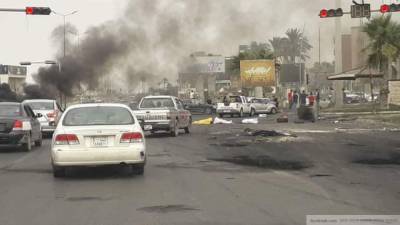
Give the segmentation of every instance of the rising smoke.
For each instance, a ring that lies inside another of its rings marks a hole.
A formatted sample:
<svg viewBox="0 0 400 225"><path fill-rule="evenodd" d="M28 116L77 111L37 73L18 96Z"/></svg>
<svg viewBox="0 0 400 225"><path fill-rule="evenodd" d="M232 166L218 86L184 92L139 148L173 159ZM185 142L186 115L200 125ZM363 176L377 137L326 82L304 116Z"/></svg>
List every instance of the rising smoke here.
<svg viewBox="0 0 400 225"><path fill-rule="evenodd" d="M217 53L229 56L237 53L238 44L245 44L254 40L265 42L274 36L281 35L289 28L297 27L301 29L307 24L308 33L314 33L317 29L316 23L318 19L316 15L323 3L312 0L287 0L283 1L265 0L217 0L151 0L130 0L127 4L125 13L118 19L87 29L79 46L68 42L67 56L63 57L61 44L57 57L62 65L61 73L56 66L52 67L40 68L34 79L47 92L56 96L59 90L67 96L73 96L74 92L83 88L93 89L99 86L101 78L109 75L118 86L123 84L133 89L137 87L144 77L147 83L157 82L165 77L172 81L176 80L178 72L178 66L182 60L193 52L199 50L211 53ZM60 28L56 28L53 34L53 39L60 42Z"/></svg>

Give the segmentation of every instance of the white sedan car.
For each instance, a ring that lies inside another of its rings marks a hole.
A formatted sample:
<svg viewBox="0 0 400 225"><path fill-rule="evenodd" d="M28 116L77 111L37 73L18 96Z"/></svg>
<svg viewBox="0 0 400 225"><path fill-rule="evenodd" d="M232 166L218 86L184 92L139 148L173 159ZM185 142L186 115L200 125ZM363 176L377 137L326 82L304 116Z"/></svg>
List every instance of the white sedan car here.
<svg viewBox="0 0 400 225"><path fill-rule="evenodd" d="M128 165L132 166L132 172L143 175L146 162L146 151L144 135L140 124L129 107L121 104L84 104L70 107L64 112L53 135L51 150L51 157L53 169L53 176L58 177L65 176L66 168L70 167L79 166L122 165Z"/></svg>

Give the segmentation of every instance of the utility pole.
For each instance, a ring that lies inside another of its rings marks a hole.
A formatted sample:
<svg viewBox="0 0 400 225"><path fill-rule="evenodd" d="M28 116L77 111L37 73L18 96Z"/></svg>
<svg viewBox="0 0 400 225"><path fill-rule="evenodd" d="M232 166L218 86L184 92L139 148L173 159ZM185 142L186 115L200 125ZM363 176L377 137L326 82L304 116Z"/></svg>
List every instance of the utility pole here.
<svg viewBox="0 0 400 225"><path fill-rule="evenodd" d="M64 14L53 11L53 13L59 16L62 16L63 18L63 58L67 57L66 56L66 17L74 14L78 12L76 10L72 12L67 14ZM61 105L63 101L64 103L64 107L66 108L66 106L67 100L65 95L64 97L64 101L63 100L63 96L60 90L60 103ZM60 68L60 73L62 72Z"/></svg>
<svg viewBox="0 0 400 225"><path fill-rule="evenodd" d="M335 20L335 73L338 74L342 72L342 42L341 21L341 17L336 17ZM338 80L340 81L334 81L335 99L335 108L339 108L343 106L343 81ZM337 8L341 8L341 0L335 0L335 7Z"/></svg>

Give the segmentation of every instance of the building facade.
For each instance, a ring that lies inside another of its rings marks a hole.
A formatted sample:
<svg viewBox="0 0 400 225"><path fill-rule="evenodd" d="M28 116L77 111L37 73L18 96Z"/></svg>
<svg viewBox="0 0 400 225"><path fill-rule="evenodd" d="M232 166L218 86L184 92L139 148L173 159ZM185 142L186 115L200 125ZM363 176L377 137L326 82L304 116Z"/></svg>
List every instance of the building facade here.
<svg viewBox="0 0 400 225"><path fill-rule="evenodd" d="M0 83L5 83L9 85L11 89L12 90L18 94L22 94L23 92L23 88L26 81L27 73L27 68L25 67L20 66L2 65L0 63Z"/></svg>

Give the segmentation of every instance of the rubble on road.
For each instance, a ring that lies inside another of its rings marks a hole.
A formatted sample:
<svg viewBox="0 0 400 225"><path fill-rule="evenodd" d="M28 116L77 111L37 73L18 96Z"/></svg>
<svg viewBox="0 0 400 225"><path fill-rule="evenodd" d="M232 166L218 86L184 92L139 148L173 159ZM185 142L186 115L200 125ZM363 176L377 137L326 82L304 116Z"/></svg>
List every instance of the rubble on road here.
<svg viewBox="0 0 400 225"><path fill-rule="evenodd" d="M258 124L258 118L252 118L248 119L244 119L242 120L242 124Z"/></svg>
<svg viewBox="0 0 400 225"><path fill-rule="evenodd" d="M286 114L284 115L283 115L277 118L277 122L280 123L288 123L289 122L288 115Z"/></svg>
<svg viewBox="0 0 400 225"><path fill-rule="evenodd" d="M268 169L285 170L301 170L309 168L314 165L310 162L305 161L285 160L277 159L267 155L255 156L240 155L236 156L224 158L209 158L209 160L227 162L241 165L250 166Z"/></svg>
<svg viewBox="0 0 400 225"><path fill-rule="evenodd" d="M211 117L209 118L200 120L192 122L193 125L211 125L213 122L213 118Z"/></svg>
<svg viewBox="0 0 400 225"><path fill-rule="evenodd" d="M252 136L272 137L285 136L293 137L297 137L296 135L288 133L288 132L279 131L271 130L254 130L247 128L244 131L247 135Z"/></svg>
<svg viewBox="0 0 400 225"><path fill-rule="evenodd" d="M231 124L234 122L231 120L225 120L218 117L215 118L213 123L216 124Z"/></svg>

